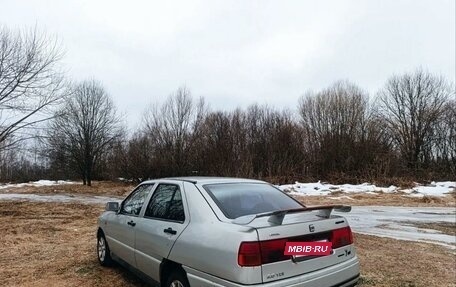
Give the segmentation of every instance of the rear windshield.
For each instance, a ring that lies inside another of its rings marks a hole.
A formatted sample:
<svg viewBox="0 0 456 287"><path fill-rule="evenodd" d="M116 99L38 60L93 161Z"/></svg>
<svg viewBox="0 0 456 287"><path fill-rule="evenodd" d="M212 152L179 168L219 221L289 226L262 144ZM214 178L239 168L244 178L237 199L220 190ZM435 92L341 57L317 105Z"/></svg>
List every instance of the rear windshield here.
<svg viewBox="0 0 456 287"><path fill-rule="evenodd" d="M247 183L232 183L228 184L216 184L204 185L204 187L227 218L234 219L241 216L286 209L302 208L304 206L299 203L279 190L267 184Z"/></svg>

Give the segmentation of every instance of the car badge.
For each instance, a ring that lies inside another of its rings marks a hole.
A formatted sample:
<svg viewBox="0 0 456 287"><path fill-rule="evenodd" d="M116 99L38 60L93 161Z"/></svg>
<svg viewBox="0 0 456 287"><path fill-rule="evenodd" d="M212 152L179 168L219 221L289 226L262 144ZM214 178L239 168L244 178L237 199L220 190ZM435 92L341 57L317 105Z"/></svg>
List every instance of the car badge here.
<svg viewBox="0 0 456 287"><path fill-rule="evenodd" d="M309 226L309 230L310 232L314 232L315 230L315 228L313 224L310 224Z"/></svg>

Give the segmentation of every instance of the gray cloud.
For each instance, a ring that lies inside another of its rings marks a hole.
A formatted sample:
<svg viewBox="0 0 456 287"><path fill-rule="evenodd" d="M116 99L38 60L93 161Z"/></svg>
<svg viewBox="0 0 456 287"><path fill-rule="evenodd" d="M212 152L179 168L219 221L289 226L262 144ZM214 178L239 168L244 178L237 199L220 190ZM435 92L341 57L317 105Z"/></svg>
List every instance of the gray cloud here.
<svg viewBox="0 0 456 287"><path fill-rule="evenodd" d="M137 123L145 107L151 102L160 101L184 83L196 96L204 96L213 108L232 108L258 102L274 106L294 108L300 95L310 89L320 89L339 79L349 79L374 94L391 74L400 73L422 67L443 75L453 82L455 77L455 4L454 0L387 1L153 1L2 1L0 12L0 24L13 28L38 27L60 38L67 52L63 64L71 78L78 80L92 77L101 81L114 98L120 110L126 112L131 127Z"/></svg>

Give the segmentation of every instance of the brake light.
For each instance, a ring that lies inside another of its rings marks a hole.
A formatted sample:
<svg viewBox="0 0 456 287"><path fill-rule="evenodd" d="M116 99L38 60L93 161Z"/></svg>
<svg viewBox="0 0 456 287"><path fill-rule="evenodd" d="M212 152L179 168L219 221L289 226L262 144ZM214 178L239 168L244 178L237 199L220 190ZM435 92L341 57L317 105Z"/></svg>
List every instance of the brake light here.
<svg viewBox="0 0 456 287"><path fill-rule="evenodd" d="M343 228L333 230L332 233L331 237L332 247L334 249L344 246L349 245L353 243L353 238L351 229L348 226Z"/></svg>
<svg viewBox="0 0 456 287"><path fill-rule="evenodd" d="M242 242L240 245L238 255L238 262L239 266L246 267L260 266L264 264L288 260L293 256L289 255L284 255L285 246L288 241L305 242L309 242L321 240L330 239L333 249L352 244L353 240L352 232L349 226L344 228L336 229L328 232L297 237L273 240L250 242Z"/></svg>
<svg viewBox="0 0 456 287"><path fill-rule="evenodd" d="M292 257L289 255L284 255L284 251L287 239L280 239L276 240L271 240L259 242L242 242L239 249L238 258L238 265L246 267L259 266L263 264L287 260Z"/></svg>
<svg viewBox="0 0 456 287"><path fill-rule="evenodd" d="M244 267L259 266L261 265L261 261L260 246L259 242L242 242L239 249L238 256L238 263L239 265Z"/></svg>
<svg viewBox="0 0 456 287"><path fill-rule="evenodd" d="M291 256L289 255L284 255L285 246L287 241L289 240L285 239L279 239L277 240L272 240L264 241L260 242L260 244L262 264L264 264L281 261L287 260L291 258Z"/></svg>

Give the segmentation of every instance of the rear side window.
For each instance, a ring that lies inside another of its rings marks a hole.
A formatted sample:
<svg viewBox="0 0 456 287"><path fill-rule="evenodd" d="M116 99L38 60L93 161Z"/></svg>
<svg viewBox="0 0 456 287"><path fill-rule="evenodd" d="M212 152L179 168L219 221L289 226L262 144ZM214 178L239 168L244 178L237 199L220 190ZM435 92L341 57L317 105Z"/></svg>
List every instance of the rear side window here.
<svg viewBox="0 0 456 287"><path fill-rule="evenodd" d="M241 216L286 209L302 208L302 205L279 190L267 184L245 183L235 183L233 184L217 184L205 185L204 187L227 218L234 219Z"/></svg>
<svg viewBox="0 0 456 287"><path fill-rule="evenodd" d="M161 184L157 186L157 187L148 205L145 213L145 217L149 217L153 218L169 220L183 222L185 219L184 211L181 193L179 188L177 185L169 184Z"/></svg>

